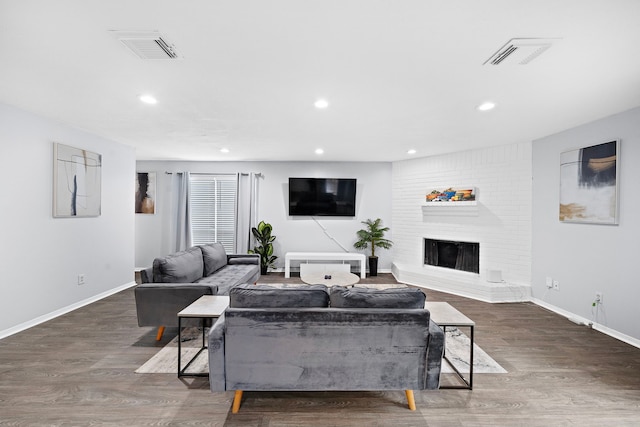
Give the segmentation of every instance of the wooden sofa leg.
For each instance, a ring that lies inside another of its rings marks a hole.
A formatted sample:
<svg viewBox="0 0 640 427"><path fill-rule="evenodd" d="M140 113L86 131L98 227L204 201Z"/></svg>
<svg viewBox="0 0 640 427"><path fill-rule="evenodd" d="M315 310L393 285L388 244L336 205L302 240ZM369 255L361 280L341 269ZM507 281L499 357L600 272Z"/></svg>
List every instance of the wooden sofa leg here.
<svg viewBox="0 0 640 427"><path fill-rule="evenodd" d="M234 399L232 407L232 413L236 414L237 412L238 414L239 410L243 393L243 391L241 390L236 390L235 392Z"/></svg>
<svg viewBox="0 0 640 427"><path fill-rule="evenodd" d="M416 409L415 401L414 396L413 390L405 390L406 398L407 398L408 406L410 410L415 411Z"/></svg>
<svg viewBox="0 0 640 427"><path fill-rule="evenodd" d="M160 341L162 338L165 328L164 326L160 326L158 329L156 339L158 341Z"/></svg>

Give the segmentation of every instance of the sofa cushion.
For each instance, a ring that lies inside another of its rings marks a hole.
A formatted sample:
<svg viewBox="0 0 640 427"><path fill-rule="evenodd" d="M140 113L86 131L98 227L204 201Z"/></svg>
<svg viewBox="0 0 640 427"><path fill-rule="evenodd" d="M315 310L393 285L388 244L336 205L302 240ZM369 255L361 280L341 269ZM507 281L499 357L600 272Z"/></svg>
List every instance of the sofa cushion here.
<svg viewBox="0 0 640 427"><path fill-rule="evenodd" d="M193 247L186 250L155 259L153 263L153 281L157 283L168 283L175 282L180 283L195 282L203 276L203 261L202 252L199 247Z"/></svg>
<svg viewBox="0 0 640 427"><path fill-rule="evenodd" d="M278 287L266 285L257 285L245 284L234 287L229 291L230 301L230 307L239 308L299 308L322 307L328 307L329 301L329 296L327 292L327 287L323 285L299 285L288 287Z"/></svg>
<svg viewBox="0 0 640 427"><path fill-rule="evenodd" d="M332 308L388 308L411 309L423 309L426 297L424 293L418 288L401 288L381 289L359 288L358 287L348 288L340 286L333 286L330 292L330 304Z"/></svg>
<svg viewBox="0 0 640 427"><path fill-rule="evenodd" d="M197 282L200 283L207 283L216 285L218 288L218 295L229 295L229 290L233 287L241 284L254 283L259 276L259 265L255 264L240 264L236 265L226 265L211 275L204 277Z"/></svg>
<svg viewBox="0 0 640 427"><path fill-rule="evenodd" d="M202 252L204 267L203 276L205 277L210 275L221 268L227 265L227 257L225 249L221 243L212 243L210 244L200 245Z"/></svg>

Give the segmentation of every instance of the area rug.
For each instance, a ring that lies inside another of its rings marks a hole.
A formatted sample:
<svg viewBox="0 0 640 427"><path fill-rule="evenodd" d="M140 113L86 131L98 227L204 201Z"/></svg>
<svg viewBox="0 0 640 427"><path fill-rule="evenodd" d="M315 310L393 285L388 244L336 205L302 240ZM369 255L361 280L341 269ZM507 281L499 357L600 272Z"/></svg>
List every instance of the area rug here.
<svg viewBox="0 0 640 427"><path fill-rule="evenodd" d="M178 335L134 372L142 374L151 373L171 373L177 375L178 353ZM202 343L202 328L184 328L181 334L182 343L181 344L182 355L182 359L181 363L183 367L197 354L201 347ZM208 355L206 349L191 363L185 373L197 373L208 372Z"/></svg>
<svg viewBox="0 0 640 427"><path fill-rule="evenodd" d="M457 328L448 328L445 337L447 358L452 362L461 373L469 373L469 349L470 341L467 335ZM177 374L178 337L176 337L134 372L141 374L152 373L166 373ZM200 350L202 330L197 328L185 328L182 334L182 367ZM490 373L499 374L508 372L474 342L474 374ZM203 351L185 373L208 372L208 357L207 352ZM454 373L453 369L444 361L442 367L442 374Z"/></svg>
<svg viewBox="0 0 640 427"><path fill-rule="evenodd" d="M470 341L469 337L457 328L448 327L445 336L445 347L446 355L450 362L462 373L469 373L469 365ZM507 371L474 342L474 374L488 373L497 374L507 373ZM455 372L446 362L443 362L441 371L443 374Z"/></svg>

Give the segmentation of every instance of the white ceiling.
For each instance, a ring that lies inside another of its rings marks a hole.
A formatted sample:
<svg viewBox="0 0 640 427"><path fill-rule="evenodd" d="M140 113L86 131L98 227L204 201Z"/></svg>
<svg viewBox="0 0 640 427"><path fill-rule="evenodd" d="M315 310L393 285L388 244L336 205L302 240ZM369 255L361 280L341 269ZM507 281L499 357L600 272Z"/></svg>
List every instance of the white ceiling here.
<svg viewBox="0 0 640 427"><path fill-rule="evenodd" d="M412 157L405 152L412 147L419 157L480 147L529 141L640 105L640 0L271 0L55 0L0 0L0 101L51 118L128 145L135 146L138 160L163 159L202 160L393 161ZM183 58L176 60L141 60L114 37L112 30L160 31ZM487 59L512 38L558 38L557 43L529 64L482 65ZM154 94L159 102L154 106L142 104L136 97L144 92ZM498 105L492 112L478 112L474 107L489 99ZM316 110L312 103L320 96L331 102L327 110ZM321 157L313 153L320 146L325 152Z"/></svg>

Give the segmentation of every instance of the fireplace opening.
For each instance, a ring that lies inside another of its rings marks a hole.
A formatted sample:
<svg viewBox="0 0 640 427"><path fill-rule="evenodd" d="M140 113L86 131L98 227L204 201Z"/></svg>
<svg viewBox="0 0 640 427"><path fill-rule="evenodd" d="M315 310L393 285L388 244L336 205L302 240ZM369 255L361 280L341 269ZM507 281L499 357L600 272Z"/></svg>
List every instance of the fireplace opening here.
<svg viewBox="0 0 640 427"><path fill-rule="evenodd" d="M424 238L424 264L440 267L475 273L479 273L479 243L430 239Z"/></svg>

